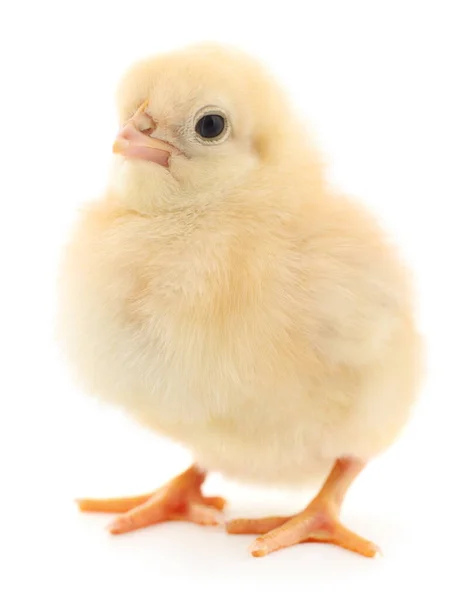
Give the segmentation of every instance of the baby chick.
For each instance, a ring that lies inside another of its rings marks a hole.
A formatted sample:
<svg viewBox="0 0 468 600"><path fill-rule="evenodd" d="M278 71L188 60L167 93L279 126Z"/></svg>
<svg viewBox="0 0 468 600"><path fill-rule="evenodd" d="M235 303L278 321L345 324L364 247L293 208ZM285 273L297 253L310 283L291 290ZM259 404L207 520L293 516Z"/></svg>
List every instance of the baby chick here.
<svg viewBox="0 0 468 600"><path fill-rule="evenodd" d="M204 524L220 523L224 499L203 496L201 487L208 472L217 471L238 481L283 486L300 486L326 481L308 507L295 516L230 521L226 531L259 535L250 550L255 557L304 541L325 541L371 557L378 547L343 526L338 517L347 489L369 461L392 444L407 421L419 388L421 343L414 323L411 291L406 270L374 219L365 209L328 186L320 158L284 94L261 65L237 50L204 44L159 56L138 63L123 77L118 93L120 128L114 146L114 162L106 195L86 207L65 251L60 288L60 330L64 349L84 391L126 409L136 420L181 443L193 453L193 466L153 494L130 498L80 501L81 510L123 513L109 527L116 534L174 519Z"/></svg>

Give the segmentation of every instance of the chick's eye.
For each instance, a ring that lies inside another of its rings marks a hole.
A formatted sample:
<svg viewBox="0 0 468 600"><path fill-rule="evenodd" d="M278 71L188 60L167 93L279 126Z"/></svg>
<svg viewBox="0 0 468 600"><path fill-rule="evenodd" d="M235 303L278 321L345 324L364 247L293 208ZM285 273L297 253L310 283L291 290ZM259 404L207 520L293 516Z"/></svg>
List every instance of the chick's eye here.
<svg viewBox="0 0 468 600"><path fill-rule="evenodd" d="M225 128L225 119L221 115L213 114L207 114L198 120L197 124L195 129L199 136L205 139L213 139L219 137L223 132Z"/></svg>

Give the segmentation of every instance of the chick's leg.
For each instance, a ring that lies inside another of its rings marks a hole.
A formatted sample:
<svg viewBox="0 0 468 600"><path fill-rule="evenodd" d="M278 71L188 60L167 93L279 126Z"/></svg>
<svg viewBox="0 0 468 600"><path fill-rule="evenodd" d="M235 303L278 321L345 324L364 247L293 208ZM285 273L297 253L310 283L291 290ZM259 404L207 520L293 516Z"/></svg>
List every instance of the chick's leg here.
<svg viewBox="0 0 468 600"><path fill-rule="evenodd" d="M227 524L227 532L235 534L245 534L249 533L260 534L253 544L250 549L253 556L263 556L279 549L299 543L310 542L320 542L333 544L352 551L367 557L372 557L376 555L379 549L376 545L344 527L339 520L340 509L346 492L353 481L363 468L365 464L355 459L343 458L337 460L329 476L320 491L311 503L300 513L292 517L274 517L263 519L240 519L232 521Z"/></svg>
<svg viewBox="0 0 468 600"><path fill-rule="evenodd" d="M194 465L154 493L133 497L109 499L83 499L78 501L79 508L83 511L90 512L107 512L124 513L113 521L108 528L112 534L120 534L149 526L161 522L173 520L183 520L192 522L202 525L216 525L223 522L222 512L225 502L223 498L215 497L206 497L202 495L201 487L206 477L206 473Z"/></svg>

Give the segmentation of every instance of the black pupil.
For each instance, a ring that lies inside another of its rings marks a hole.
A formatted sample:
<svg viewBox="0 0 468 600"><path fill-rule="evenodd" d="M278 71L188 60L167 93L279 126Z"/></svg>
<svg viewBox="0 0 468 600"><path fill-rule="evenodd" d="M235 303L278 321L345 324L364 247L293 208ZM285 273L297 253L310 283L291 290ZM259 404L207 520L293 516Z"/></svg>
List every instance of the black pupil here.
<svg viewBox="0 0 468 600"><path fill-rule="evenodd" d="M196 126L196 131L201 137L209 139L218 137L223 131L225 126L225 122L223 117L219 115L214 114L206 115L199 120Z"/></svg>

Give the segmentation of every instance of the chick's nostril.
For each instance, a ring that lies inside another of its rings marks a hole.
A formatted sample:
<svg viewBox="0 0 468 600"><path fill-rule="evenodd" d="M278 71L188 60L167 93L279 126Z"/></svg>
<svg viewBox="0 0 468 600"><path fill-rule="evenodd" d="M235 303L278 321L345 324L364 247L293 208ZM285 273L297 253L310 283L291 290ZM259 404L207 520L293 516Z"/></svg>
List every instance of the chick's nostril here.
<svg viewBox="0 0 468 600"><path fill-rule="evenodd" d="M138 115L135 120L135 124L139 131L147 135L149 135L154 132L157 126L156 122L146 113L141 113L143 114Z"/></svg>

